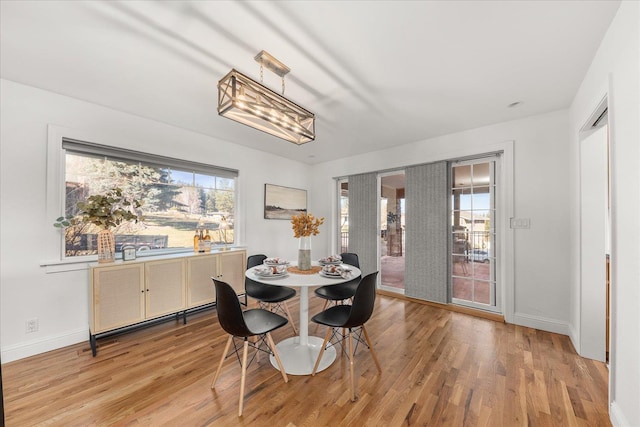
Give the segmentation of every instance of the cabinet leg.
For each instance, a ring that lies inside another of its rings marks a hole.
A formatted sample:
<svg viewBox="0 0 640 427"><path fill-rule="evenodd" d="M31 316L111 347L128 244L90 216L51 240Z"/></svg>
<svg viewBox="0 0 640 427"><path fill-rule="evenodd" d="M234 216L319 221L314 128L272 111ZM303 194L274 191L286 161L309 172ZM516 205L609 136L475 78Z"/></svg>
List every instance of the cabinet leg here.
<svg viewBox="0 0 640 427"><path fill-rule="evenodd" d="M97 346L96 339L95 335L94 335L90 333L90 343L93 357L95 357L97 354Z"/></svg>
<svg viewBox="0 0 640 427"><path fill-rule="evenodd" d="M187 311L185 311L187 310L183 311L183 324L186 325L187 323Z"/></svg>

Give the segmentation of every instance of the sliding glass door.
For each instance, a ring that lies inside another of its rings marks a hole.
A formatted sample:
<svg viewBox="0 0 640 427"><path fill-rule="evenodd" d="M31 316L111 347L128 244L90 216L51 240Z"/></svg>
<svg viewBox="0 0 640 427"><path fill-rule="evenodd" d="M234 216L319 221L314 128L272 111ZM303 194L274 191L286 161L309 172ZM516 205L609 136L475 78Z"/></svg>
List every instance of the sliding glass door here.
<svg viewBox="0 0 640 427"><path fill-rule="evenodd" d="M500 297L496 277L496 185L496 169L499 165L499 156L488 158L452 163L451 168L451 221L452 225L450 246L452 303L493 311L498 311Z"/></svg>
<svg viewBox="0 0 640 427"><path fill-rule="evenodd" d="M356 175L337 180L338 198L337 247L340 252L356 252L368 271L379 271L379 284L382 289L429 301L458 304L496 312L500 311L501 303L499 280L499 266L496 225L499 212L497 208L501 157L497 154L472 160L446 161L412 166L402 170Z"/></svg>

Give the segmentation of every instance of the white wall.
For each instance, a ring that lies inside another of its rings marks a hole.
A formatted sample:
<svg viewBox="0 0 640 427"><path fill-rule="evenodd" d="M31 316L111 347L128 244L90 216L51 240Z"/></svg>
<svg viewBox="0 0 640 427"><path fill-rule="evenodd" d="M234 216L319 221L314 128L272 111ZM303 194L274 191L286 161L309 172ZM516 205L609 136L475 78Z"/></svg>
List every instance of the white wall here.
<svg viewBox="0 0 640 427"><path fill-rule="evenodd" d="M88 135L95 135L96 141L151 153L207 163L239 170L239 190L243 196L238 205L242 242L250 252L276 253L281 256L294 258L298 243L293 237L289 221L263 220L263 194L265 182L307 189L308 166L164 124L5 80L0 80L0 107L2 111L0 127L0 183L1 187L0 222L1 237L0 280L0 343L3 363L88 339L88 270L50 273L61 268L41 268L41 263L56 259L60 233L52 225L54 218L48 215L46 207L47 129L48 124L79 130ZM25 333L25 320L35 317L39 318L39 332L29 334ZM225 120L219 118L212 107L210 120ZM274 139L273 144L287 143Z"/></svg>
<svg viewBox="0 0 640 427"><path fill-rule="evenodd" d="M394 168L479 153L490 152L500 148L504 141L514 141L514 168L513 214L518 217L530 218L531 228L505 231L514 234L513 276L507 279L505 314L507 320L514 323L567 334L569 317L569 229L568 148L568 110L555 112L507 122L400 146L386 150L320 164L314 167L312 191L314 213L332 219L330 230L335 230L336 195L333 177ZM316 246L322 254L334 251L329 235L323 234L324 238ZM502 218L503 224L508 223L509 218Z"/></svg>
<svg viewBox="0 0 640 427"><path fill-rule="evenodd" d="M561 111L467 131L311 167L160 123L8 81L2 79L0 88L2 113L1 142L1 287L1 349L4 362L85 340L88 333L88 280L86 270L55 273L39 265L58 256L45 248L54 247L60 236L46 213L46 163L47 125L52 124L93 134L103 142L167 156L207 162L240 170L239 191L243 194L238 207L243 219L241 237L251 252L275 253L294 259L296 246L288 221L267 221L262 219L263 185L265 182L310 189L309 209L314 213L328 218L320 236L314 239L313 250L316 254L330 253L336 207L333 177L404 166L494 150L506 141L514 141L514 216L531 218L531 229L507 231L514 234L513 278L506 283L510 300L506 306L508 321L568 334L569 272L567 265L569 216L567 186L558 184L568 181L567 161L568 113ZM40 319L40 332L26 335L24 321L34 316Z"/></svg>
<svg viewBox="0 0 640 427"><path fill-rule="evenodd" d="M608 94L611 150L612 211L611 268L611 299L610 409L611 420L614 426L640 426L640 246L640 223L637 216L640 211L640 114L640 2L628 1L622 3L578 91L570 109L571 151L571 194L579 194L578 179L578 139L579 131L604 97ZM580 335L581 316L589 316L591 311L599 307L580 307L579 244L579 235L576 229L579 224L578 212L579 200L574 196L572 200L572 255L571 282L572 322L575 329L571 336L577 349L582 345L577 340Z"/></svg>

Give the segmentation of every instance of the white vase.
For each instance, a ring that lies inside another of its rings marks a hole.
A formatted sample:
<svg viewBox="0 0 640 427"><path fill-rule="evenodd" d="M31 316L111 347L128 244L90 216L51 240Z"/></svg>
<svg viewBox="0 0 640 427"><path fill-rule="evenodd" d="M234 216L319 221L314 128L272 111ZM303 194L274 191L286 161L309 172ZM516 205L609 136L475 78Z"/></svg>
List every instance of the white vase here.
<svg viewBox="0 0 640 427"><path fill-rule="evenodd" d="M311 241L310 236L304 236L299 238L298 264L298 269L303 270L311 270Z"/></svg>

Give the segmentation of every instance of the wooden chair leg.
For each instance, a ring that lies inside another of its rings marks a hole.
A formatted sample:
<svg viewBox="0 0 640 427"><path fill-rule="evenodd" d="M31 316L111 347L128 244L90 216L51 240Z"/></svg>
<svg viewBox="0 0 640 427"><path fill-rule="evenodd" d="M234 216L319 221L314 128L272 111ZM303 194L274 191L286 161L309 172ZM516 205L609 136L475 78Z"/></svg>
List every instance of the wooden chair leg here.
<svg viewBox="0 0 640 427"><path fill-rule="evenodd" d="M239 416L242 416L243 408L244 392L246 375L247 363L248 344L248 340L246 338L244 341L242 361L242 367L241 382L239 402Z"/></svg>
<svg viewBox="0 0 640 427"><path fill-rule="evenodd" d="M213 389L216 382L218 378L225 359L228 351L230 347L233 337L232 335L229 335L217 369L211 384L211 388Z"/></svg>
<svg viewBox="0 0 640 427"><path fill-rule="evenodd" d="M325 299L325 302L321 311L324 311L326 308L329 302L330 301ZM318 329L320 324L317 323L314 332L314 334L317 334Z"/></svg>
<svg viewBox="0 0 640 427"><path fill-rule="evenodd" d="M348 348L350 368L350 389L352 398L350 399L354 402L357 400L355 386L354 358L353 349L352 334L350 328L348 335Z"/></svg>
<svg viewBox="0 0 640 427"><path fill-rule="evenodd" d="M268 344L271 348L271 350L273 353L277 363L280 371L283 377L285 383L289 382L288 381L288 378L283 366L280 358L278 353L276 349L276 346L274 342L270 333L266 334Z"/></svg>
<svg viewBox="0 0 640 427"><path fill-rule="evenodd" d="M295 335L297 336L298 335L293 318L294 317L292 317L287 304L286 301L283 301L282 304L286 313L292 328L293 328L294 334Z"/></svg>
<svg viewBox="0 0 640 427"><path fill-rule="evenodd" d="M315 376L318 367L324 353L325 349L327 343L330 338L331 333L333 329L334 328L329 328L326 334L321 348L318 357L316 361L312 372L312 376Z"/></svg>
<svg viewBox="0 0 640 427"><path fill-rule="evenodd" d="M383 372L382 371L375 351L366 329L364 325L362 325L362 329L368 346L369 346L370 352L372 356L377 367L379 373Z"/></svg>

